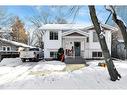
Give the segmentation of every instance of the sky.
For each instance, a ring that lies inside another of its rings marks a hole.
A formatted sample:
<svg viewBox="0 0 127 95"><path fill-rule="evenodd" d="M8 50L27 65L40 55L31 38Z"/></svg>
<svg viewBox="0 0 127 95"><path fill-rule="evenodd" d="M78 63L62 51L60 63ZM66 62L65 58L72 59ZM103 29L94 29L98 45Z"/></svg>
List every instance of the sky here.
<svg viewBox="0 0 127 95"><path fill-rule="evenodd" d="M18 5L14 6L14 5L11 6L7 5L9 6L4 6L6 10L6 11L8 14L18 16L22 21L25 25L26 27L32 24L31 23L29 20L29 18L31 18L33 16L40 15L40 16L45 13L46 13L50 14L50 18L52 18L56 16L57 15L59 15L58 10L59 9L56 8L60 7L60 6L55 7L53 6L47 6L43 5L39 6L31 6L33 5L24 6ZM71 23L83 24L87 26L91 25L91 20L89 14L88 6L81 6L81 7L74 19L73 18L72 16L68 16L69 12L68 14L68 8L70 6L64 6L64 8L59 12L64 13L65 13L68 15L64 16L67 21ZM109 12L105 10L104 6L100 5L102 6L96 6L96 11L98 18L100 22L105 23L105 22L108 17L110 13Z"/></svg>

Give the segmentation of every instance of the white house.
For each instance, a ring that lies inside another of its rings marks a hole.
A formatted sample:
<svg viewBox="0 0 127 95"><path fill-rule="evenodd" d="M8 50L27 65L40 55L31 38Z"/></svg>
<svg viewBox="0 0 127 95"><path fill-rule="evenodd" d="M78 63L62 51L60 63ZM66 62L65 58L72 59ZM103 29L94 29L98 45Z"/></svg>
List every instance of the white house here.
<svg viewBox="0 0 127 95"><path fill-rule="evenodd" d="M85 27L84 25L70 24L45 24L47 25L43 25L40 29L42 30L40 31L45 31L44 34L43 40L44 42L44 57L47 58L55 58L57 54L58 49L61 47L64 49L65 53L65 57L72 56L72 57L79 56L80 56L87 59L96 58L103 58L102 51L100 45L98 41L98 38L95 31L93 26ZM107 42L108 48L111 54L111 36L112 32L117 30L117 29L111 26L105 24L101 24L102 28L103 28L106 41Z"/></svg>

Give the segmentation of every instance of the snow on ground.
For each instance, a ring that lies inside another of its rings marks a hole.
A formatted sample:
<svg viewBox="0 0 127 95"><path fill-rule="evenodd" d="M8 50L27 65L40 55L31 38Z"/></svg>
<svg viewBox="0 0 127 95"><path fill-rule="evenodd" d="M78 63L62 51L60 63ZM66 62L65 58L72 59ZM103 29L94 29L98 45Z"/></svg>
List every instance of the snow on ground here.
<svg viewBox="0 0 127 95"><path fill-rule="evenodd" d="M1 65L4 66L17 66L21 64L22 64L22 62L20 58L4 58L0 63L0 67Z"/></svg>
<svg viewBox="0 0 127 95"><path fill-rule="evenodd" d="M49 62L44 62L42 63L44 64L40 64L43 62L40 62L33 68L33 71L39 71L42 70L40 71L48 70L52 71L57 70L63 70L65 67L66 66L65 63L57 61L47 61Z"/></svg>
<svg viewBox="0 0 127 95"><path fill-rule="evenodd" d="M114 82L110 81L110 78L108 73L107 68L97 66L99 62L104 62L101 60L90 60L86 63L90 65L77 70L67 71L65 69L68 65L65 64L65 63L57 61L50 61L30 62L26 62L14 67L11 66L11 67L8 66L9 64L5 66L0 66L0 89L127 89L127 83L126 85L127 77L127 61L119 61L121 60L114 61L116 67L118 71L122 76L122 77L123 78L118 81ZM10 61L10 64L12 64L13 61ZM6 70L6 74L5 72Z"/></svg>

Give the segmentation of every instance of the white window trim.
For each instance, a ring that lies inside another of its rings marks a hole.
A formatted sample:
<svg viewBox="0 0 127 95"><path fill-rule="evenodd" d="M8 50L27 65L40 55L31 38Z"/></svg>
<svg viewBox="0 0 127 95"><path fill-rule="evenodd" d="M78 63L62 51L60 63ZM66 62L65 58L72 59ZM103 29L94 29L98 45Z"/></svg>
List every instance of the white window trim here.
<svg viewBox="0 0 127 95"><path fill-rule="evenodd" d="M2 50L2 51L6 51L6 47L7 46L2 46ZM5 50L3 50L4 47L5 47Z"/></svg>
<svg viewBox="0 0 127 95"><path fill-rule="evenodd" d="M50 51L50 53L52 52L56 52L57 53L59 51ZM55 55L52 56L54 57L51 57L51 54L50 57L51 58L55 58Z"/></svg>
<svg viewBox="0 0 127 95"><path fill-rule="evenodd" d="M103 56L103 55L102 51L92 51L92 58L102 58ZM97 53L97 57L93 57L93 52L96 52ZM98 57L98 53L101 52L102 54L102 56L100 57Z"/></svg>
<svg viewBox="0 0 127 95"><path fill-rule="evenodd" d="M7 46L6 49L8 52L7 48L9 47L10 49L9 51L11 51L11 47L12 46Z"/></svg>
<svg viewBox="0 0 127 95"><path fill-rule="evenodd" d="M2 51L8 51L7 48L9 47L10 49L9 51L11 51L11 47L12 46L3 46L2 47ZM5 50L3 50L4 47L5 47Z"/></svg>
<svg viewBox="0 0 127 95"><path fill-rule="evenodd" d="M49 40L59 40L59 34L58 31L49 31ZM51 32L56 33L58 34L58 39L54 39L54 38L55 38L53 34L53 39L51 39L50 38L50 34Z"/></svg>

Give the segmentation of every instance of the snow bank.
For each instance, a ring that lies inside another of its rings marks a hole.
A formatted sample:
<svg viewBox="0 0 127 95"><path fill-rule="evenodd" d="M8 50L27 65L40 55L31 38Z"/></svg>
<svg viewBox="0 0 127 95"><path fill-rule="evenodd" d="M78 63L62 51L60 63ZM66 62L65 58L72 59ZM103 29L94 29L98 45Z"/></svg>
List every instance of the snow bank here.
<svg viewBox="0 0 127 95"><path fill-rule="evenodd" d="M63 70L66 66L66 64L62 62L58 61L47 61L45 62L39 62L39 64L34 67L33 70L34 71L41 71L48 70L52 71L59 70Z"/></svg>
<svg viewBox="0 0 127 95"><path fill-rule="evenodd" d="M0 66L17 66L21 64L22 64L22 62L20 58L5 58L0 62Z"/></svg>

